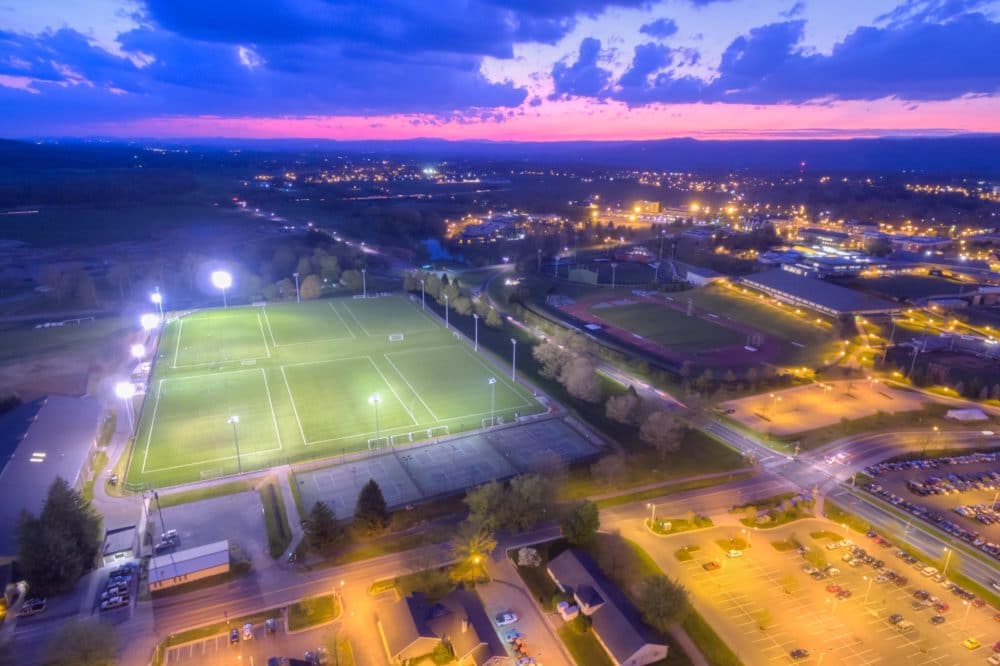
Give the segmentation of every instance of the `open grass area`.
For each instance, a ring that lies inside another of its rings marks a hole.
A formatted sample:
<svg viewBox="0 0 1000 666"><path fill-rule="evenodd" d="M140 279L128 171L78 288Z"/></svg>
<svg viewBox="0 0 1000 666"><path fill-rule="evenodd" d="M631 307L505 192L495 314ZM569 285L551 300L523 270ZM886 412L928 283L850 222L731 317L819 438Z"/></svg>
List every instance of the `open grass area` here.
<svg viewBox="0 0 1000 666"><path fill-rule="evenodd" d="M68 354L72 355L85 354L94 355L95 351L108 349L127 337L135 328L133 321L124 317L111 317L61 326L38 329L28 326L21 326L14 328L0 328L0 364L15 361L19 361L50 354ZM60 320L57 314L52 319Z"/></svg>
<svg viewBox="0 0 1000 666"><path fill-rule="evenodd" d="M338 299L198 311L166 323L146 395L126 480L130 488L168 486L288 463L320 458L482 428L493 410L505 420L542 410L530 393L444 328L438 319L405 298L394 296L365 299Z"/></svg>
<svg viewBox="0 0 1000 666"><path fill-rule="evenodd" d="M709 664L713 666L742 666L742 662L704 619L692 608L681 624L684 629L705 657Z"/></svg>
<svg viewBox="0 0 1000 666"><path fill-rule="evenodd" d="M670 535L684 532L692 530L710 527L713 525L713 521L708 516L695 516L693 520L689 520L685 518L657 518L652 524L647 520L647 524L654 533L661 535Z"/></svg>
<svg viewBox="0 0 1000 666"><path fill-rule="evenodd" d="M682 562L693 560L693 553L694 553L700 550L700 546L696 545L688 545L675 550L674 555L677 560Z"/></svg>
<svg viewBox="0 0 1000 666"><path fill-rule="evenodd" d="M592 311L595 315L615 326L652 341L669 350L681 353L692 353L745 344L745 337L742 333L696 316L689 317L675 310L646 303L637 303L627 305L596 308Z"/></svg>
<svg viewBox="0 0 1000 666"><path fill-rule="evenodd" d="M331 594L303 599L288 606L287 611L287 624L289 631L297 631L329 622L335 619L342 612L337 594Z"/></svg>
<svg viewBox="0 0 1000 666"><path fill-rule="evenodd" d="M91 460L90 471L91 476L83 485L81 492L84 498L89 501L93 500L94 492L94 487L97 477L108 463L108 455L103 449L99 449L94 455Z"/></svg>
<svg viewBox="0 0 1000 666"><path fill-rule="evenodd" d="M822 323L816 324L817 316L813 313L797 315L793 309L786 306L778 307L765 302L751 294L744 294L737 288L713 286L680 294L678 298L685 299L690 297L696 307L745 324L766 334L810 347L821 345L834 337L833 328L827 320L820 318Z"/></svg>
<svg viewBox="0 0 1000 666"><path fill-rule="evenodd" d="M248 491L253 488L249 480L238 480L229 482L166 494L159 494L159 507L165 508L202 500Z"/></svg>

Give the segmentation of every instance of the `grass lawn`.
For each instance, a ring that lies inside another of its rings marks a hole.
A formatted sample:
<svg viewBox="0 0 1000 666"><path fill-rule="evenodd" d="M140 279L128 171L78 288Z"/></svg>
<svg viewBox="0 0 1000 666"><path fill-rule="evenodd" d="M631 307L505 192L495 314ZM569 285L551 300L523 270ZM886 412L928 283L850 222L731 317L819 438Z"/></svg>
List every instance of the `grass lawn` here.
<svg viewBox="0 0 1000 666"><path fill-rule="evenodd" d="M252 489L251 483L246 480L238 480L189 490L159 495L159 504L161 508L165 508L202 500L248 491Z"/></svg>
<svg viewBox="0 0 1000 666"><path fill-rule="evenodd" d="M592 313L613 325L655 342L668 350L683 353L692 353L737 345L742 346L745 342L745 336L741 333L696 316L690 317L675 310L646 303L639 303L621 306L595 308Z"/></svg>
<svg viewBox="0 0 1000 666"><path fill-rule="evenodd" d="M410 441L481 428L493 404L497 415L509 421L515 413L528 414L543 410L530 393L444 328L438 319L400 295L367 299L341 298L253 307L200 310L165 324L142 409L130 463L125 478L129 488L168 486L303 460L313 460L401 441ZM493 376L498 380L491 390L487 380Z"/></svg>
<svg viewBox="0 0 1000 666"><path fill-rule="evenodd" d="M557 631L566 646L576 664L591 666L613 666L613 663L591 630L580 634L571 624L565 623Z"/></svg>
<svg viewBox="0 0 1000 666"><path fill-rule="evenodd" d="M816 531L810 532L810 537L815 540L826 540L839 541L843 539L843 535L832 532L830 531L822 530L820 531Z"/></svg>
<svg viewBox="0 0 1000 666"><path fill-rule="evenodd" d="M735 289L714 286L703 289L697 289L677 295L679 299L685 300L689 296L693 301L695 306L736 321L741 322L763 332L790 342L794 341L809 347L823 344L834 337L833 329L828 322L816 325L814 313L797 315L787 306L777 307L765 303L749 294L745 295Z"/></svg>
<svg viewBox="0 0 1000 666"><path fill-rule="evenodd" d="M780 552L784 552L794 550L800 547L800 543L794 538L791 537L787 539L771 541L772 548Z"/></svg>
<svg viewBox="0 0 1000 666"><path fill-rule="evenodd" d="M680 562L693 560L693 553L700 550L700 546L694 545L690 545L677 549L674 553L675 558Z"/></svg>
<svg viewBox="0 0 1000 666"><path fill-rule="evenodd" d="M684 532L692 530L710 527L713 525L713 521L708 516L696 516L694 520L688 520L684 518L657 518L651 529L655 533L661 535L670 535ZM648 519L646 524L649 525Z"/></svg>
<svg viewBox="0 0 1000 666"><path fill-rule="evenodd" d="M328 622L336 618L341 612L338 595L332 594L304 599L287 606L287 622L289 631L296 631Z"/></svg>
<svg viewBox="0 0 1000 666"><path fill-rule="evenodd" d="M743 666L741 661L703 618L693 608L680 624L698 647L708 662L714 666Z"/></svg>

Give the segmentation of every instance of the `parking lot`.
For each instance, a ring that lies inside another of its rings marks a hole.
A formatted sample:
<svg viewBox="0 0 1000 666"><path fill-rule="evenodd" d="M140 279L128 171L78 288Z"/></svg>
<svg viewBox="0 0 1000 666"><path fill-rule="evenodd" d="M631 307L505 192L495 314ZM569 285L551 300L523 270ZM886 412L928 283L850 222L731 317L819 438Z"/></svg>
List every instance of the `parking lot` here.
<svg viewBox="0 0 1000 666"><path fill-rule="evenodd" d="M162 512L162 523L166 530L176 530L178 537L175 550L183 550L227 539L241 549L254 563L262 568L271 561L267 549L262 506L259 494L254 490L183 504L156 511L156 502L151 503L149 517L153 532L157 537L162 533L160 516Z"/></svg>
<svg viewBox="0 0 1000 666"><path fill-rule="evenodd" d="M997 610L968 604L894 555L895 548L877 546L874 541L861 536L859 546L909 580L900 587L887 580L876 582L877 572L871 565L847 566L841 559L848 549L827 550L826 546L835 542L828 537L841 528L825 521L809 519L775 529L754 531L750 546L740 558L729 558L716 541L740 534L738 527L715 528L663 538L641 538L659 564L688 587L699 610L745 663L791 663L793 650L808 650L801 663L860 665L905 663L909 666L936 664L985 663L1000 635L1000 624L992 618ZM770 542L788 539L792 534L803 546L820 548L839 574L814 581L803 569L807 561L794 549L779 551ZM914 592L923 589L949 606L941 613L930 607L914 610ZM673 555L678 548L689 545L699 546L689 561L681 562ZM888 618L898 614L913 627L901 632ZM982 645L973 651L963 647L962 640L974 636ZM944 615L943 624L933 625L929 619L936 614ZM703 567L708 562L717 562L720 568L710 571ZM846 588L851 595L839 599L835 591ZM813 539L813 533L827 532L824 538Z"/></svg>
<svg viewBox="0 0 1000 666"><path fill-rule="evenodd" d="M164 663L170 666L218 666L239 664L243 666L266 666L268 658L274 656L302 659L307 651L316 652L321 645L325 645L332 639L335 625L326 626L293 634L286 633L283 621L279 621L276 633L267 633L262 623L254 624L253 639L231 643L228 633L216 635L203 640L168 649Z"/></svg>

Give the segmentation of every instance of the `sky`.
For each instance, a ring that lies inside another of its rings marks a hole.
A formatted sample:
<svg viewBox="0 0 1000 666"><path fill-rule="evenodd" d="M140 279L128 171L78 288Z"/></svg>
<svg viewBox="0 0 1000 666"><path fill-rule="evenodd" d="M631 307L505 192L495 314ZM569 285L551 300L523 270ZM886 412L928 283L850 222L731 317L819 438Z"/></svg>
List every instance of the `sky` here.
<svg viewBox="0 0 1000 666"><path fill-rule="evenodd" d="M197 0L0 0L0 138L62 137L407 139L421 137L507 141L779 138L842 138L1000 132L1000 0Z"/></svg>

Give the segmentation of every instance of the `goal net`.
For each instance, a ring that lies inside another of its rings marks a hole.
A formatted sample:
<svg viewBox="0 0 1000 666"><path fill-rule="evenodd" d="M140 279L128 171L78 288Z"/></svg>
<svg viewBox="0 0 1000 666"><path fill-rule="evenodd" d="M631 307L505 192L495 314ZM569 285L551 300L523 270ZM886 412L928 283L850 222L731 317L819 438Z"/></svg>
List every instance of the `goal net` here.
<svg viewBox="0 0 1000 666"><path fill-rule="evenodd" d="M389 334L388 338L390 342L400 342L404 341L404 334L402 333Z"/></svg>
<svg viewBox="0 0 1000 666"><path fill-rule="evenodd" d="M391 442L390 438L385 436L380 437L368 439L368 448L371 450L375 450L383 448L389 445Z"/></svg>

